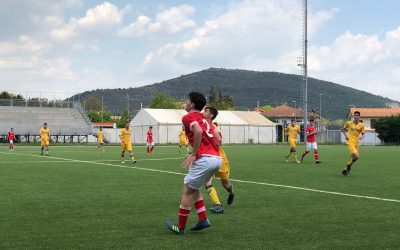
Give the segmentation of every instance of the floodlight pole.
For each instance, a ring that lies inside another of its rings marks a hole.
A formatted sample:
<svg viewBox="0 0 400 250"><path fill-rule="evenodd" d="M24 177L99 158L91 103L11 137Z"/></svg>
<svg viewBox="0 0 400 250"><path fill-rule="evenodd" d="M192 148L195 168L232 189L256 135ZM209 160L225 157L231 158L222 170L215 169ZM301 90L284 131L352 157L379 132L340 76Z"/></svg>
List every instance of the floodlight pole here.
<svg viewBox="0 0 400 250"><path fill-rule="evenodd" d="M102 92L102 106L101 121L103 124L104 120L104 116L103 118L104 114L104 102L103 98L104 94ZM103 125L104 124L100 125L103 126Z"/></svg>
<svg viewBox="0 0 400 250"><path fill-rule="evenodd" d="M307 0L304 0L304 63L303 61L304 72L303 79L305 84L304 85L304 132L304 136L306 133L307 122L308 103L308 88L307 69L307 49L308 45L307 34Z"/></svg>

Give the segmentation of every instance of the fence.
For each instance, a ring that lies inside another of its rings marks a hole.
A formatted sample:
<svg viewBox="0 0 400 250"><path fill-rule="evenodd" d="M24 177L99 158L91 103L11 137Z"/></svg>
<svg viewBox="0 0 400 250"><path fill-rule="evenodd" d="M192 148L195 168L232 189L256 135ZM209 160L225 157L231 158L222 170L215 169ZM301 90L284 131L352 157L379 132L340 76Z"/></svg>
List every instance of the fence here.
<svg viewBox="0 0 400 250"><path fill-rule="evenodd" d="M68 101L54 100L50 101L42 99L0 99L0 106L7 106L28 107L44 107L67 108L71 108L75 105L73 105L73 101Z"/></svg>

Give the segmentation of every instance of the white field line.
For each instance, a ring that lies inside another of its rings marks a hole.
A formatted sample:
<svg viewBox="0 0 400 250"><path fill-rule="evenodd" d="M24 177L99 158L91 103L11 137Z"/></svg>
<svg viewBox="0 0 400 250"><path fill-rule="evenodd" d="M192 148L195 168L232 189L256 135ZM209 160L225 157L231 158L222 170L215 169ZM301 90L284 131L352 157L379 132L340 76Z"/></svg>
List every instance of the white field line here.
<svg viewBox="0 0 400 250"><path fill-rule="evenodd" d="M364 199L383 201L390 202L400 203L400 200L383 198L371 196L367 196L359 195L344 193L329 191L300 187L285 185L276 184L259 182L249 181L243 180L231 179L231 181L243 183L259 185L277 187L292 189L319 193L330 194L340 196L354 197ZM64 158L55 157L47 156L49 158L59 160L63 160L71 162L76 162L92 164L98 165L109 166L124 168L128 168L141 170L155 172L171 174L178 175L187 175L183 173L153 169L137 167L132 165L131 166L111 164L110 163L98 162L79 160ZM22 154L10 153L0 152L0 153L12 155L23 155L35 157L42 157L42 156L27 154Z"/></svg>

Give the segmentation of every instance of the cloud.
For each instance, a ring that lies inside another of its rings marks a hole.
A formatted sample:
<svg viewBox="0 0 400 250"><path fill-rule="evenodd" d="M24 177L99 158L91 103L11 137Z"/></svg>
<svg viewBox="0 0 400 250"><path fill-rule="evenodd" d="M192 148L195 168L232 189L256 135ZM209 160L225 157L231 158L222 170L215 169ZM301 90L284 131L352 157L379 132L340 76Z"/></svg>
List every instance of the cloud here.
<svg viewBox="0 0 400 250"><path fill-rule="evenodd" d="M150 17L144 15L140 15L135 22L133 22L119 31L119 35L123 36L132 37L137 37L152 34L157 34L161 33L168 34L172 34L177 33L185 29L192 28L196 26L196 22L188 17L195 12L194 6L187 5L185 4L162 11L156 14L156 16L153 21Z"/></svg>
<svg viewBox="0 0 400 250"><path fill-rule="evenodd" d="M110 33L115 28L121 24L123 20L123 16L125 11L117 9L118 7L108 2L105 2L91 9L87 10L86 14L83 18L77 18L71 17L68 23L57 29L53 29L50 34L53 39L61 41L66 41L73 38L81 38L90 40L93 39L95 40L104 36Z"/></svg>

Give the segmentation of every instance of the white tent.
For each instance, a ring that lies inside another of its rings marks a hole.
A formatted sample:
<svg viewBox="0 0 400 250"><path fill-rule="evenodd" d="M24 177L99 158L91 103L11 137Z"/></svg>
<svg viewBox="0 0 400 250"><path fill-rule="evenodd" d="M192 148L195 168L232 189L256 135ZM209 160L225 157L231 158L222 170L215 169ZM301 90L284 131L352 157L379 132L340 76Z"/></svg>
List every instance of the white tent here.
<svg viewBox="0 0 400 250"><path fill-rule="evenodd" d="M215 120L219 124L223 137L223 143L276 143L276 135L275 124L257 112L243 111L219 111L219 114ZM139 111L137 115L132 120L130 124L133 130L132 141L134 143L146 143L146 136L149 126L153 126L153 137L155 142L163 144L168 143L179 143L179 132L182 126L181 119L187 112L183 110L167 109L148 109L146 108Z"/></svg>

